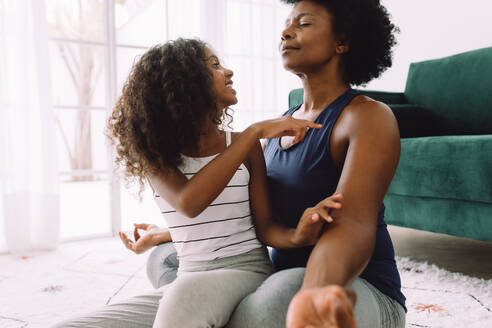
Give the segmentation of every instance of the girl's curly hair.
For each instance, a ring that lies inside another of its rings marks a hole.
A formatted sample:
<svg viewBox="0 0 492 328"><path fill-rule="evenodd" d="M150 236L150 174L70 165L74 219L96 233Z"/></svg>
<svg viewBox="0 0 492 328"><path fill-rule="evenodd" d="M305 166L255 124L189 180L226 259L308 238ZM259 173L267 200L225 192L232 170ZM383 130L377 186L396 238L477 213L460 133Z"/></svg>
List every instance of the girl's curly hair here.
<svg viewBox="0 0 492 328"><path fill-rule="evenodd" d="M342 63L346 82L351 85L362 85L381 75L386 69L392 65L392 49L397 43L394 34L400 31L390 20L390 16L385 7L380 4L379 0L310 0L325 7L329 13L333 15L333 30L336 35L343 36L349 47L349 51L342 56ZM281 0L283 3L294 4L304 0Z"/></svg>
<svg viewBox="0 0 492 328"><path fill-rule="evenodd" d="M142 191L145 178L150 174L178 167L182 162L182 150L197 151L199 138L202 132L204 120L211 120L218 126L224 126L225 118L230 124L231 118L227 108L224 110L217 108L216 95L213 89L213 77L206 61L206 43L196 39L179 39L155 46L141 56L133 66L119 98L108 121L106 134L116 147L116 164L123 169L127 182L137 179Z"/></svg>

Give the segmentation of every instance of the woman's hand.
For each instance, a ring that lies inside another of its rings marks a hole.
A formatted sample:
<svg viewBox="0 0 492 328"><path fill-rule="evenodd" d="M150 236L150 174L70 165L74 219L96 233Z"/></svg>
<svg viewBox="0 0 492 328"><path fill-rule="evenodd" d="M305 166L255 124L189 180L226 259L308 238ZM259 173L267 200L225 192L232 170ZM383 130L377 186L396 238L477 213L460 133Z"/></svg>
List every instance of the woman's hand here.
<svg viewBox="0 0 492 328"><path fill-rule="evenodd" d="M159 227L153 224L134 224L134 230L133 232L135 241L132 241L124 232L119 232L119 235L122 241L127 248L137 254L140 254L157 245L163 242L167 242L165 236L169 234L168 229ZM144 230L145 234L141 236L138 230Z"/></svg>
<svg viewBox="0 0 492 328"><path fill-rule="evenodd" d="M322 125L307 120L297 119L293 118L292 116L288 115L273 119L263 121L253 124L252 127L256 128L258 133L258 138L262 139L263 138L269 139L270 138L276 138L284 136L294 136L293 145L303 140L308 129L309 128L314 128L318 129L322 127Z"/></svg>
<svg viewBox="0 0 492 328"><path fill-rule="evenodd" d="M342 194L336 193L331 196L323 200L313 207L305 210L296 228L293 238L293 243L299 247L311 245L315 244L319 238L323 227L326 222L330 223L334 221L330 214L333 209L338 209L342 207Z"/></svg>
<svg viewBox="0 0 492 328"><path fill-rule="evenodd" d="M302 289L297 293L291 301L287 312L286 325L287 328L356 328L357 326L354 317L353 309L356 302L356 294L352 291L337 285L331 285L326 287Z"/></svg>

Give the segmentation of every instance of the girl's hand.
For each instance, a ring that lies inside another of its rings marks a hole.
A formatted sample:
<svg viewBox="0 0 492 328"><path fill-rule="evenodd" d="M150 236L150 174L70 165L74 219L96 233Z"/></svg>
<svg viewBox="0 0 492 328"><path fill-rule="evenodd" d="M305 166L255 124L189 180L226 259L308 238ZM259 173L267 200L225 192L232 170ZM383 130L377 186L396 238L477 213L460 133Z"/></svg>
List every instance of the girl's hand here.
<svg viewBox="0 0 492 328"><path fill-rule="evenodd" d="M293 239L293 243L299 247L311 245L314 245L318 240L325 222L331 223L334 220L330 214L333 209L338 209L342 207L342 195L336 192L335 194L323 200L313 207L305 210L296 228Z"/></svg>
<svg viewBox="0 0 492 328"><path fill-rule="evenodd" d="M265 138L268 139L272 138L276 138L284 136L294 136L293 145L303 140L308 128L314 128L318 129L322 127L322 125L307 120L297 119L293 118L293 117L289 115L278 118L262 121L254 124L253 127L257 129L259 139Z"/></svg>
<svg viewBox="0 0 492 328"><path fill-rule="evenodd" d="M119 232L120 238L126 247L130 250L137 254L142 253L155 246L159 243L155 236L159 231L160 233L162 229L156 225L152 224L134 224L134 230L133 232L135 241L132 241L124 232ZM147 232L142 236L139 234L139 229Z"/></svg>

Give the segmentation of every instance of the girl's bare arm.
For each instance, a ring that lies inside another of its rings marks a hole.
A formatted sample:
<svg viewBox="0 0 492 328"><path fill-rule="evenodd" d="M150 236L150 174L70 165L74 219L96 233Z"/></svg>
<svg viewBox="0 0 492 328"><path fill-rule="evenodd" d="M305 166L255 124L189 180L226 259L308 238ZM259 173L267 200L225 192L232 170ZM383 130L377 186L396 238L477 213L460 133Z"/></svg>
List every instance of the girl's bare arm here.
<svg viewBox="0 0 492 328"><path fill-rule="evenodd" d="M193 218L200 214L224 189L240 165L246 158L251 149L260 138L273 138L286 135L295 136L297 143L304 138L307 128L321 128L319 124L304 120L297 120L288 116L276 119L264 121L254 124L241 133L234 143L188 180L185 175L177 169L153 175L149 177L155 190L172 206L179 212L188 217Z"/></svg>

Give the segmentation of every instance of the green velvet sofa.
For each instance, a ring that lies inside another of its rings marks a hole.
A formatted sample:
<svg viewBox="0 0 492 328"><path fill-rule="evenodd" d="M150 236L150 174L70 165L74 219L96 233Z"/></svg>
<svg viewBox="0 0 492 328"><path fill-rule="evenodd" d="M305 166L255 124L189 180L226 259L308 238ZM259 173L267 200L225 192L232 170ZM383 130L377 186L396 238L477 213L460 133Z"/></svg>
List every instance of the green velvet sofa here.
<svg viewBox="0 0 492 328"><path fill-rule="evenodd" d="M397 171L384 201L386 208L386 220L389 224L485 241L492 241L492 47L472 51L438 59L410 64L405 90L403 93L360 90L371 98L387 103L392 110L398 122L401 138L401 156ZM303 97L302 89L291 90L289 97L289 106L301 104Z"/></svg>

